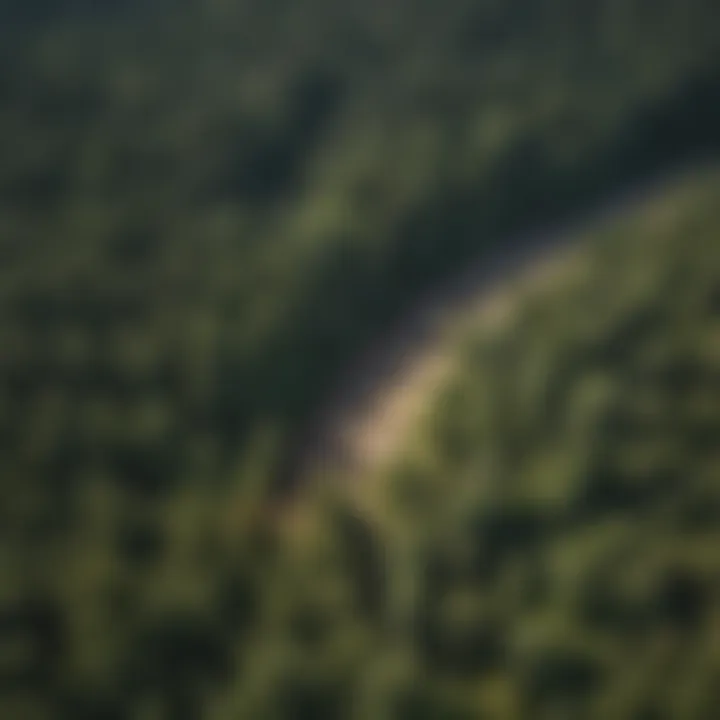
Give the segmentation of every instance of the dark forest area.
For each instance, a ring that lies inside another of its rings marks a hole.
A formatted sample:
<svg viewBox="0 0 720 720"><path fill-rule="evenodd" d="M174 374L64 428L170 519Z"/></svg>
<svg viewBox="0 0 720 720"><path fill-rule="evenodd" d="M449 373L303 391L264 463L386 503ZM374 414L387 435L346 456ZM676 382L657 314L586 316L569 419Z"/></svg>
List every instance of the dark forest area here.
<svg viewBox="0 0 720 720"><path fill-rule="evenodd" d="M571 705L518 705L526 690L537 699L559 686L596 688L594 671L565 659L522 667L522 691L491 662L483 677L512 702L484 712L454 658L441 668L395 637L377 557L404 544L368 530L375 521L356 517L338 500L308 496L307 502L334 526L327 547L306 562L292 561L293 546L267 510L295 482L310 417L352 358L429 288L523 230L584 212L615 191L714 158L720 143L720 24L715 0L372 0L356 4L326 0L113 0L109 2L5 0L0 7L0 716L11 718L202 718L709 717L701 714L638 715ZM654 248L654 231L638 223L628 259L618 250L618 269L672 262ZM684 241L696 231L678 228L676 242L701 274L719 224L702 201L707 239L700 245ZM672 287L662 301L681 304L702 286L717 295L718 275ZM293 638L322 636L330 643L313 665ZM614 267L602 268L596 292L614 298ZM713 434L697 429L698 452L711 454ZM327 608L302 601L304 591L321 593ZM305 589L275 589L288 563L287 578ZM438 659L450 637L437 629ZM683 384L682 370L670 369L668 382ZM418 682L434 699L413 695ZM440 463L435 478L452 476ZM377 643L401 653L391 659ZM413 563L397 562L398 577Z"/></svg>

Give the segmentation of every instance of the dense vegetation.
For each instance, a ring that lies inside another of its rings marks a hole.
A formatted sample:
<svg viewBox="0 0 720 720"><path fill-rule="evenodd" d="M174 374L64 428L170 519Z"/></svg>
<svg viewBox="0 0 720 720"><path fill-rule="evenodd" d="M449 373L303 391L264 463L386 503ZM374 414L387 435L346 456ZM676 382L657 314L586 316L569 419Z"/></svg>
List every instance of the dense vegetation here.
<svg viewBox="0 0 720 720"><path fill-rule="evenodd" d="M459 366L400 463L381 483L352 492L362 503L321 497L283 551L249 672L234 709L238 717L520 718L655 719L710 720L720 704L720 339L720 176L716 172L686 184L588 241L589 251L548 288L529 292L499 329L472 331L463 341Z"/></svg>
<svg viewBox="0 0 720 720"><path fill-rule="evenodd" d="M111 2L11 0L0 7L0 505L0 715L11 717L194 717L210 708L251 664L246 635L255 631L259 589L272 548L262 529L262 507L268 488L288 479L306 418L346 358L423 286L519 227L578 208L604 190L718 146L720 66L713 0L614 1L536 0L365 3L168 0Z"/></svg>

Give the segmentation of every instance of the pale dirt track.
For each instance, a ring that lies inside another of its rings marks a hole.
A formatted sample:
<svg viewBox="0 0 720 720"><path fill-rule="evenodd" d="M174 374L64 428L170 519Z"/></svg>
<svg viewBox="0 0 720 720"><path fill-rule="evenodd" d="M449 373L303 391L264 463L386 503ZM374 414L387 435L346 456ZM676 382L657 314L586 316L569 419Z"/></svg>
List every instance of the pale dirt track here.
<svg viewBox="0 0 720 720"><path fill-rule="evenodd" d="M429 291L393 329L381 337L346 370L341 381L312 421L307 446L297 465L297 479L343 476L349 480L375 473L397 458L431 398L451 369L454 353L453 331L462 321L472 318L472 323L491 324L510 314L520 287L535 289L550 284L579 257L577 240L642 206L648 199L659 194L668 182L649 183L613 197L584 219L499 243L497 248L468 266L451 281Z"/></svg>

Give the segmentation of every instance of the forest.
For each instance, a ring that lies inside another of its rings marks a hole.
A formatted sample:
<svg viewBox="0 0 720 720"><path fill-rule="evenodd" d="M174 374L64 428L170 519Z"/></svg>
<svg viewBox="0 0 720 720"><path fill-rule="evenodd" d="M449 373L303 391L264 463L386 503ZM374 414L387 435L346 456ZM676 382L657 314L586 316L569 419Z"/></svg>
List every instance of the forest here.
<svg viewBox="0 0 720 720"><path fill-rule="evenodd" d="M31 719L239 718L712 717L712 611L718 355L714 335L718 306L717 175L709 174L677 192L678 215L656 223L650 210L594 250L591 276L581 290L537 304L499 346L469 345L467 367L436 411L431 458L412 445L383 487L403 493L402 511L359 516L342 497L296 486L309 418L349 361L428 287L524 230L592 208L609 193L713 158L720 144L720 31L715 0L378 0L353 4L328 0L111 0L4 0L0 10L0 717ZM292 488L319 529L300 542L272 510ZM423 505L431 496L438 513L431 524Z"/></svg>
<svg viewBox="0 0 720 720"><path fill-rule="evenodd" d="M568 263L565 274L546 287L519 290L516 307L499 328L467 330L458 343L459 367L437 397L401 461L362 503L364 532L389 553L388 598L403 564L410 588L402 609L416 680L391 680L392 693L431 708L427 717L568 718L713 718L720 702L718 622L720 563L720 243L718 237L720 178L715 170L684 181L622 221L583 239L583 256ZM333 526L323 526L306 550L313 558ZM355 504L345 502L331 512L351 514ZM408 710L390 716L415 717Z"/></svg>

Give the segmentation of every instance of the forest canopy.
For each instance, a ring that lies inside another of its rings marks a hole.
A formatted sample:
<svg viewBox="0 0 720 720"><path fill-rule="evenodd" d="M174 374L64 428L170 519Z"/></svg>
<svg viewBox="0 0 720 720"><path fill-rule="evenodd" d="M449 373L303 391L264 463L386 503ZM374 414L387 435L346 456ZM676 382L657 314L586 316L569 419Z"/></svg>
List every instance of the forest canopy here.
<svg viewBox="0 0 720 720"><path fill-rule="evenodd" d="M720 304L720 177L715 170L683 181L622 219L576 239L582 252L569 255L551 282L527 281L516 290L512 307L499 325L470 323L459 339L456 366L395 466L383 477L307 499L298 511L302 520L281 549L257 641L251 652L265 685L254 671L239 685L233 710L238 717L439 718L650 718L700 720L713 717L719 702L717 625L720 590Z"/></svg>
<svg viewBox="0 0 720 720"><path fill-rule="evenodd" d="M715 0L483 0L338 2L334 0L115 0L98 4L82 0L5 0L0 12L0 716L30 718L333 717L359 652L375 658L371 631L360 621L351 628L339 608L338 654L327 655L330 676L286 653L284 629L264 634L284 544L267 518L278 496L297 480L308 420L350 358L428 287L491 248L508 247L516 231L584 211L605 194L715 153L720 125L720 61ZM363 581L327 581L372 614L377 609L372 562ZM366 692L361 717L398 716L379 689ZM367 530L352 518L337 531L364 538ZM388 660L388 675L410 673L406 660ZM277 673L304 697L277 691ZM640 229L652 258L653 231ZM395 682L386 677L368 678L368 687ZM671 382L683 384L682 370L670 370Z"/></svg>

